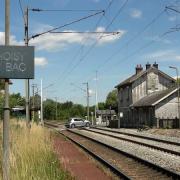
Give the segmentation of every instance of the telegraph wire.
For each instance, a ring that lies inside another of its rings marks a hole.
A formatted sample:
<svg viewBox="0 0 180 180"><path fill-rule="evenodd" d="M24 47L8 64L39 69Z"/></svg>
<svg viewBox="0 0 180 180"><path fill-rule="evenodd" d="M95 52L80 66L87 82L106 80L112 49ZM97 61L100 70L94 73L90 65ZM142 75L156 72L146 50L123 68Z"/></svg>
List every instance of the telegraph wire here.
<svg viewBox="0 0 180 180"><path fill-rule="evenodd" d="M24 14L21 0L18 0L20 9L24 23L26 22L25 19L25 18Z"/></svg>
<svg viewBox="0 0 180 180"><path fill-rule="evenodd" d="M126 42L124 46L122 46L118 49L111 55L101 64L99 66L98 65L96 69L100 70L101 69L114 57L118 54L130 44L135 41L138 37L142 35L142 33L143 33L154 23L164 14L166 10L163 10L153 18L143 29L136 33L136 35L131 38Z"/></svg>
<svg viewBox="0 0 180 180"><path fill-rule="evenodd" d="M33 39L40 36L54 31L67 26L74 24L81 21L92 17L98 15L102 13L104 14L105 11L104 10L93 14L91 14L89 15L76 20L70 22L55 28L53 28L47 31L33 35L34 36L31 36L29 40L32 39Z"/></svg>
<svg viewBox="0 0 180 180"><path fill-rule="evenodd" d="M134 56L138 53L144 49L148 48L150 46L156 42L155 40L151 40L151 41L142 46L133 52L129 55L121 59L121 61L115 64L115 67L123 62L124 62L129 59L129 58ZM161 39L165 36L167 35L164 33L161 34L157 36ZM109 69L110 70L110 68L106 70L106 73Z"/></svg>
<svg viewBox="0 0 180 180"><path fill-rule="evenodd" d="M111 31L113 32L107 31L109 32L101 31L102 32L98 31L92 31L94 32L89 31L85 32L79 31L57 31L59 32L55 31L56 32L50 32L53 34L102 34L115 35L121 33L117 31L115 32Z"/></svg>
<svg viewBox="0 0 180 180"><path fill-rule="evenodd" d="M83 41L85 42L82 42L83 40L81 42L82 44L78 51L77 52L73 57L72 59L71 57L71 60L68 64L63 72L61 78L60 76L60 80L64 80L66 73L70 72L68 70L70 66L71 66L73 62L78 56L83 49L85 45L86 44L84 43L90 39L90 36L88 37ZM95 29L96 29L98 25L101 21L103 16L102 15L96 24L94 28Z"/></svg>
<svg viewBox="0 0 180 180"><path fill-rule="evenodd" d="M33 8L29 8L29 10L36 12L99 12L104 10L97 10L93 9L87 10L89 9L85 10L75 9L76 10L72 9L64 9L66 10L60 9L47 9Z"/></svg>
<svg viewBox="0 0 180 180"><path fill-rule="evenodd" d="M84 43L90 39L90 36L88 37L84 40L84 42L82 42L82 44L80 48L73 58L72 59L65 70L64 70L60 79L64 81L67 77L66 74L70 73L71 71L72 70L68 71L69 67L70 66L71 66L75 58L76 59L77 58L79 54L83 49L85 45L86 44ZM108 5L105 9L105 13L100 17L95 26L93 29L96 29L102 20L105 14L111 6L114 1L115 0L111 0L108 4Z"/></svg>
<svg viewBox="0 0 180 180"><path fill-rule="evenodd" d="M102 35L94 42L96 43L93 43L91 47L89 49L84 55L85 56L82 56L78 62L72 67L69 73L72 73L73 70L76 69L76 68L84 59L92 50L97 45L99 41L103 36ZM111 21L107 26L105 29L107 30L113 23L125 7L127 5L128 1L129 0L126 0L120 8L116 14Z"/></svg>
<svg viewBox="0 0 180 180"><path fill-rule="evenodd" d="M180 10L175 9L174 6L168 6L164 7L168 10L171 10L175 12L180 13Z"/></svg>

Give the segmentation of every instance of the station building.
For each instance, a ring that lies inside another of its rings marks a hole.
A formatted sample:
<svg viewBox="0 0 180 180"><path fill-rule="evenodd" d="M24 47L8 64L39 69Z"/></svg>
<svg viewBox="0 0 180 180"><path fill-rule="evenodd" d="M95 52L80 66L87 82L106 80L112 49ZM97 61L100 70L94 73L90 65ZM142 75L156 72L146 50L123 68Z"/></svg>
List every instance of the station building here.
<svg viewBox="0 0 180 180"><path fill-rule="evenodd" d="M135 69L135 74L125 80L117 85L116 87L118 90L118 114L123 114L123 117L120 118L120 122L121 127L128 128L139 128L143 126L153 127L157 128L161 127L165 127L174 128L179 127L178 107L178 96L175 79L160 70L157 63L151 64L147 63L145 69L140 65L137 65Z"/></svg>

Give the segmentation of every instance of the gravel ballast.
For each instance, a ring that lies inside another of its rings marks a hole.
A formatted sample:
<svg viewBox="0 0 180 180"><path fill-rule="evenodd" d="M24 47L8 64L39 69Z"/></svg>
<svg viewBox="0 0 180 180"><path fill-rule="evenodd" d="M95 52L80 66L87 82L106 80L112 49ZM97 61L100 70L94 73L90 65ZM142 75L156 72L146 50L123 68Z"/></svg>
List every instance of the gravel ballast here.
<svg viewBox="0 0 180 180"><path fill-rule="evenodd" d="M112 146L116 148L124 151L129 153L146 160L150 162L158 165L167 169L169 169L178 173L180 173L180 156L178 156L163 152L143 146L129 142L122 140L120 140L106 136L95 133L90 132L76 129L74 131L87 136L104 143Z"/></svg>

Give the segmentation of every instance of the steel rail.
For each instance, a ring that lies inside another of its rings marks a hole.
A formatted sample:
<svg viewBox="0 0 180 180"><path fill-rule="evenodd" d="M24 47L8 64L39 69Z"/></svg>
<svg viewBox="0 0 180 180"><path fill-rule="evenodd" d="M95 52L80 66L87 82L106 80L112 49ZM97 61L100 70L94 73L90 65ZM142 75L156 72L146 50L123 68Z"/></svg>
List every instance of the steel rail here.
<svg viewBox="0 0 180 180"><path fill-rule="evenodd" d="M148 147L154 149L168 153L173 154L179 156L180 156L180 152L168 149L165 149L165 148L154 145L153 145L146 143L142 142L138 142L138 141L122 137L116 136L111 134L107 134L103 132L99 132L97 131L84 128L83 129L83 130L99 134L103 135L117 139L126 141L136 144ZM102 128L101 130L103 131Z"/></svg>
<svg viewBox="0 0 180 180"><path fill-rule="evenodd" d="M162 173L167 175L168 177L172 177L174 179L180 179L180 173L178 173L174 171L168 169L160 166L158 165L141 158L131 154L125 151L121 150L109 145L94 139L82 134L81 134L77 132L72 131L74 130L67 129L67 131L71 133L87 139L101 145L114 151L128 157L133 159L138 162L145 165L146 166L156 170L158 172L162 172ZM56 129L52 128L55 127L59 127L56 125L54 125L50 123L49 122L47 126L54 129L54 130L58 131L58 133L63 135L67 137L69 139L65 134L61 132ZM128 175L127 177L129 178ZM96 154L95 155L96 157Z"/></svg>
<svg viewBox="0 0 180 180"><path fill-rule="evenodd" d="M115 174L119 177L120 177L126 180L130 180L131 178L126 175L113 165L109 163L109 162L102 158L98 155L93 152L80 143L76 141L70 137L59 131L53 128L58 126L55 125L55 126L49 123L45 123L45 126L49 128L51 128L57 131L57 132L65 137L71 141L84 150L90 155L104 165L108 168Z"/></svg>
<svg viewBox="0 0 180 180"><path fill-rule="evenodd" d="M69 129L66 130L72 133L76 134L92 141L102 145L105 147L106 147L114 151L122 154L139 162L151 168L156 169L156 170L161 172L167 175L168 176L170 176L175 179L180 179L180 173L178 173L174 171L168 169L160 166L158 165L141 158L134 155L128 153L122 150L118 149L114 147L99 141L89 137L73 131Z"/></svg>
<svg viewBox="0 0 180 180"><path fill-rule="evenodd" d="M92 127L92 128L106 131L115 133L120 134L126 135L129 136L138 137L139 138L151 140L164 143L169 144L180 146L180 143L179 142L175 142L161 139L157 138L149 137L143 135L139 135L131 133L116 131L108 129L101 128L97 127Z"/></svg>

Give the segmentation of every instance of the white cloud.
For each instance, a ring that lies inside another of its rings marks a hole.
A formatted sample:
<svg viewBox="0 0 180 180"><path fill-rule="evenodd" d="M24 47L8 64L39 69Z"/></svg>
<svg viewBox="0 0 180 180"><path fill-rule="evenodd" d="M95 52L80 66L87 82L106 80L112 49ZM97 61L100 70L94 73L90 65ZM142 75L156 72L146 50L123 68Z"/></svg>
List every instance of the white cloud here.
<svg viewBox="0 0 180 180"><path fill-rule="evenodd" d="M141 11L137 9L132 9L130 13L130 16L133 18L141 18L142 16L142 11Z"/></svg>
<svg viewBox="0 0 180 180"><path fill-rule="evenodd" d="M124 35L126 31L124 30L119 30L121 29L117 30L120 33L118 34L113 34L115 35L109 34L90 34L86 33L84 34L72 33L66 34L68 33L59 33L53 34L55 33L49 33L45 35L43 35L31 40L31 45L37 46L36 47L36 49L39 50L53 51L57 51L61 50L69 45L74 44L80 44L89 45L98 40L98 44L102 45L103 44L107 44L115 41L119 39ZM99 27L95 30L98 32L104 32L105 30L105 28L103 27ZM71 30L67 30L71 32L75 32L77 31Z"/></svg>
<svg viewBox="0 0 180 180"><path fill-rule="evenodd" d="M167 19L170 21L175 21L177 19L176 16L172 16Z"/></svg>
<svg viewBox="0 0 180 180"><path fill-rule="evenodd" d="M177 55L175 58L178 60L180 60L180 55Z"/></svg>
<svg viewBox="0 0 180 180"><path fill-rule="evenodd" d="M44 57L35 57L35 65L38 66L44 66L48 64L48 62L46 58Z"/></svg>
<svg viewBox="0 0 180 180"><path fill-rule="evenodd" d="M59 33L53 34L55 33L49 33L30 40L28 45L32 45L36 47L36 50L44 50L52 52L55 51L59 51L64 49L73 44L83 44L87 46L88 46L97 41L97 45L102 45L114 42L120 39L126 32L127 31L123 30L120 29L115 31L120 32L117 34L96 34L82 33L84 34L76 33L68 33L70 34L64 33ZM36 30L32 30L35 32L34 34L38 33L43 32L52 28L54 27L47 25L42 25L42 27L38 26ZM10 35L10 44L13 45L22 45L25 43L22 41L18 41L14 35ZM4 32L0 32L0 44L4 45ZM105 32L105 28L103 27L99 27L95 30L98 32ZM66 31L75 32L77 31L71 30L64 30Z"/></svg>
<svg viewBox="0 0 180 180"><path fill-rule="evenodd" d="M25 43L22 41L18 41L14 35L10 35L10 45L22 45ZM5 33L4 32L0 32L0 45L4 45L5 43Z"/></svg>
<svg viewBox="0 0 180 180"><path fill-rule="evenodd" d="M174 50L159 50L161 51L156 51L145 55L145 58L150 58L160 61L180 61L180 54L178 53Z"/></svg>

